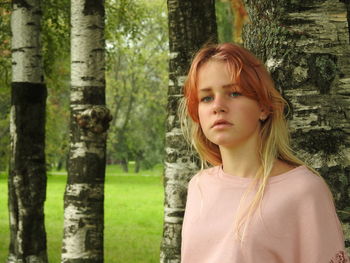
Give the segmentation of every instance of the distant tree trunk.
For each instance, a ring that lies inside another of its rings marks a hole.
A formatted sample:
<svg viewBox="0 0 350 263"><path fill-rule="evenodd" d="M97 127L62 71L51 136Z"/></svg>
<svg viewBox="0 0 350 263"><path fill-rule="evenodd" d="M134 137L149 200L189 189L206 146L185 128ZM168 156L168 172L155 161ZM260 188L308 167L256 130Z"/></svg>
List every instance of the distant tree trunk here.
<svg viewBox="0 0 350 263"><path fill-rule="evenodd" d="M124 157L122 158L120 163L123 171L127 173L128 173L128 159Z"/></svg>
<svg viewBox="0 0 350 263"><path fill-rule="evenodd" d="M74 0L71 4L71 97L70 106L71 110L70 131L70 147L68 165L68 177L64 200L64 234L62 248L62 262L74 263L79 262L99 263L103 261L104 197L104 187L106 156L106 140L110 117L109 112L105 105L105 75L104 22L104 1Z"/></svg>
<svg viewBox="0 0 350 263"><path fill-rule="evenodd" d="M169 32L170 57L169 70L168 109L166 139L166 150L164 180L165 195L164 216L163 236L160 259L161 262L180 262L181 234L182 224L187 193L187 184L190 179L198 169L198 159L191 154L188 147L185 142L181 132L177 112L179 101L182 96L182 89L193 54L206 43L212 42L213 43L217 42L217 30L215 14L215 0L196 0L192 1L168 0Z"/></svg>
<svg viewBox="0 0 350 263"><path fill-rule="evenodd" d="M134 171L135 173L139 173L139 172L141 168L141 163L144 158L143 156L144 152L140 150L141 151L137 151L135 155L136 155L135 158L135 166Z"/></svg>
<svg viewBox="0 0 350 263"><path fill-rule="evenodd" d="M44 205L46 193L45 143L45 108L47 91L43 78L43 66L42 62L40 40L41 5L40 0L30 1L13 1L13 9L11 17L12 39L12 70L11 121L10 125L11 137L11 152L10 170L8 183L9 187L8 198L10 221L10 243L8 263L17 262L47 262L46 241L46 236L44 220Z"/></svg>
<svg viewBox="0 0 350 263"><path fill-rule="evenodd" d="M60 171L63 167L63 160L64 159L60 158L57 164L56 169L58 171Z"/></svg>
<svg viewBox="0 0 350 263"><path fill-rule="evenodd" d="M14 0L11 18L12 38L12 85L10 134L11 132L11 157L8 183L9 187L8 198L10 225L10 242L8 263L17 262L47 262L46 237L44 218L44 203L46 196L45 138L45 109L47 92L43 79L43 69L40 40L41 6L40 0L18 1Z"/></svg>
<svg viewBox="0 0 350 263"><path fill-rule="evenodd" d="M350 104L350 55L348 13L348 5L340 1L329 0L315 1L271 1L245 0L251 23L245 27L244 44L265 61L279 89L290 103L291 107L289 121L292 132L293 145L300 157L313 167L317 169L330 185L336 201L339 216L343 222L346 232L347 246L350 247L350 159L350 116L349 112Z"/></svg>
<svg viewBox="0 0 350 263"><path fill-rule="evenodd" d="M141 172L140 171L141 166L140 161L142 160L136 159L135 164L134 172L137 173Z"/></svg>

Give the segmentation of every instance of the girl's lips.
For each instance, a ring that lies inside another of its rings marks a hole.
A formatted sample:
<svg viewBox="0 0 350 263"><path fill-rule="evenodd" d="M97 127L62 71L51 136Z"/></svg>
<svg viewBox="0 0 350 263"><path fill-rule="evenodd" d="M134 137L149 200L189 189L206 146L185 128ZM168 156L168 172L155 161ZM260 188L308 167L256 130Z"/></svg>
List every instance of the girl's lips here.
<svg viewBox="0 0 350 263"><path fill-rule="evenodd" d="M214 127L217 128L223 127L232 126L232 123L229 122L225 120L220 119L222 120L219 120L215 121L213 125L212 126L213 129Z"/></svg>

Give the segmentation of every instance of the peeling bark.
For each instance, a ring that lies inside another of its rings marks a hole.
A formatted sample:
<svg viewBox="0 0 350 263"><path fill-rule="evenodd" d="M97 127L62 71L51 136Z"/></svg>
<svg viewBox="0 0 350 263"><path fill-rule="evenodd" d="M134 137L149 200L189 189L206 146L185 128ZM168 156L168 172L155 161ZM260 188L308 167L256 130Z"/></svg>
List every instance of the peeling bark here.
<svg viewBox="0 0 350 263"><path fill-rule="evenodd" d="M45 111L47 91L43 79L43 68L40 41L41 2L37 0L29 0L27 1L13 1L13 9L11 17L12 41L12 82L10 131L11 135L11 156L8 183L9 188L8 197L10 224L10 241L9 254L7 263L24 262L48 262L46 248L46 236L44 220L44 204L46 196L45 138Z"/></svg>
<svg viewBox="0 0 350 263"><path fill-rule="evenodd" d="M104 187L106 156L106 142L107 132L111 118L109 111L105 105L105 79L104 72L105 68L104 39L104 1L76 0L71 2L71 87L70 106L71 110L70 131L70 146L68 166L68 177L64 200L64 234L62 248L62 263L103 262L104 196Z"/></svg>
<svg viewBox="0 0 350 263"><path fill-rule="evenodd" d="M350 55L348 13L348 3L332 0L310 1L270 1L245 0L247 10L250 16L251 23L245 27L244 44L264 61L272 74L278 88L290 104L289 122L292 132L293 146L297 151L297 155L319 171L329 184L335 198L338 214L343 223L346 235L346 245L350 248L350 191L350 141L349 137L350 125Z"/></svg>
<svg viewBox="0 0 350 263"><path fill-rule="evenodd" d="M165 195L164 212L163 241L162 239L160 262L180 262L181 234L182 224L186 200L188 182L198 169L198 159L190 152L181 132L177 112L180 99L182 96L182 89L193 54L206 43L213 43L217 42L217 30L215 14L215 0L200 0L190 1L168 0L169 32L170 59L169 66L168 111L166 134L166 150L164 180Z"/></svg>

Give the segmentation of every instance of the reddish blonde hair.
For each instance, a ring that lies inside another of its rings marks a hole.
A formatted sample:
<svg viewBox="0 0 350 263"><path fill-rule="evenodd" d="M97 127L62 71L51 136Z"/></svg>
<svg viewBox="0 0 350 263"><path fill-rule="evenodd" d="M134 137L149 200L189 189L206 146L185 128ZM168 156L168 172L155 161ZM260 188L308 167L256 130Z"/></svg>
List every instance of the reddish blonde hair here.
<svg viewBox="0 0 350 263"><path fill-rule="evenodd" d="M197 53L192 62L184 88L185 102L185 106L188 116L192 119L194 127L192 133L193 144L203 159L214 165L218 165L222 163L221 157L218 146L206 139L200 127L198 112L198 89L197 85L198 73L201 68L207 61L211 60L222 61L226 63L228 71L232 76L232 81L238 85L244 95L255 100L268 112L269 117L261 126L266 126L262 135L263 138L269 135L273 119L276 118L283 119L283 112L285 104L284 100L276 89L270 75L262 62L247 50L239 45L227 43L204 47Z"/></svg>

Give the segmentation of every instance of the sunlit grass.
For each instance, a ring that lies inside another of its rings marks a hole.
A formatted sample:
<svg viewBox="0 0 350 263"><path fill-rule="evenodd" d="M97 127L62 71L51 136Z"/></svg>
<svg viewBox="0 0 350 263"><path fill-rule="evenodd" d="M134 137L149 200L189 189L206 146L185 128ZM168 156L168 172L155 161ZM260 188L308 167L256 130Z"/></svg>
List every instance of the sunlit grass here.
<svg viewBox="0 0 350 263"><path fill-rule="evenodd" d="M7 179L5 176L5 174L0 172L0 263L4 263L7 255L9 240L9 223L7 203Z"/></svg>
<svg viewBox="0 0 350 263"><path fill-rule="evenodd" d="M142 171L138 174L132 173L123 173L119 166L109 166L106 171L105 198L105 262L111 263L118 262L135 263L140 262L159 262L159 250L162 232L163 196L162 177L160 176L162 172L162 167L158 166L154 170L148 171ZM63 197L66 180L66 174L54 172L48 173L47 200L45 204L45 212L49 259L51 263L60 262L60 256L63 227ZM7 180L5 176L0 175L0 263L5 262L7 254L9 239L7 204ZM133 171L132 166L130 170Z"/></svg>

